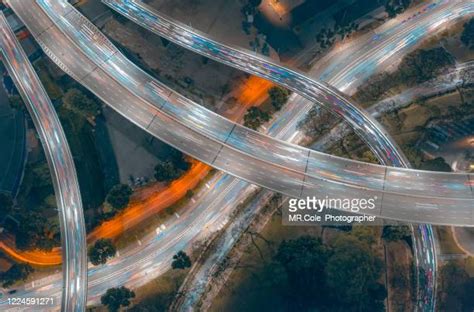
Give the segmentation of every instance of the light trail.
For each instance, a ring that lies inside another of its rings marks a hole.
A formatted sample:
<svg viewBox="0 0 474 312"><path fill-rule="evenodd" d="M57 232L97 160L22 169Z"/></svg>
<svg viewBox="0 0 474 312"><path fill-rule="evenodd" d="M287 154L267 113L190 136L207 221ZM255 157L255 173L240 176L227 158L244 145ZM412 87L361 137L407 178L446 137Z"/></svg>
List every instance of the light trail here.
<svg viewBox="0 0 474 312"><path fill-rule="evenodd" d="M63 311L80 311L84 309L86 303L87 285L87 261L83 210L78 181L72 156L62 127L52 104L15 35L9 26L5 16L0 11L0 44L3 62L14 81L26 105L41 140L52 176L53 186L55 191L58 210L62 245L63 270L62 287L63 291L61 305Z"/></svg>

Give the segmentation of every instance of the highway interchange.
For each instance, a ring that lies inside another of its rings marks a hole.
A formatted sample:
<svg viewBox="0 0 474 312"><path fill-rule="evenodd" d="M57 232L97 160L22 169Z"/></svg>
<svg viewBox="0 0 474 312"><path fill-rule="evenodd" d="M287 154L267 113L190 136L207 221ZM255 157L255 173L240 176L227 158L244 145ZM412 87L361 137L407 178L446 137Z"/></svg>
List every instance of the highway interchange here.
<svg viewBox="0 0 474 312"><path fill-rule="evenodd" d="M286 135L288 137L290 137L295 138L295 134L290 131L287 131L292 128L290 127L281 122L276 122L269 130L274 133L276 133L276 129L285 130L287 130ZM295 114L294 103L291 103L287 106L292 107L293 104L293 110L291 111L285 109L281 114L282 120L291 121L296 119L290 118L288 114ZM163 267L164 268L166 267L161 265L160 261L156 262L152 262L156 269ZM247 183L239 182L239 187L243 187L248 184ZM296 122L290 122L287 124L295 126ZM126 281L128 277L123 277L125 278L120 280L122 281ZM301 113L299 116L300 117L305 113ZM229 205L229 202L226 202L226 205ZM295 106L299 109L299 105ZM300 111L304 112L304 108ZM231 184L236 188L235 184ZM298 116L297 112L295 116ZM170 264L166 263L166 266ZM128 274L124 274L128 276L130 275ZM50 289L49 285L47 288ZM123 254L122 255L120 258L122 258ZM229 180L233 180L235 179L231 179ZM224 184L220 184L218 185L222 185ZM226 198L227 200L230 198ZM165 259L164 261L167 262ZM221 178L224 179L226 178ZM220 186L215 186L218 187ZM123 275L123 270L122 273ZM41 287L44 288L46 287Z"/></svg>
<svg viewBox="0 0 474 312"><path fill-rule="evenodd" d="M472 225L473 221L472 211L473 197L469 174L453 174L426 172L367 164L331 156L286 143L247 129L203 108L168 89L139 69L122 55L102 34L70 5L62 1L37 1L38 8L33 12L34 5L26 6L27 2L9 1L10 5L31 29L38 41L48 48L48 53L77 76L80 82L127 118L152 134L190 155L214 167L250 182L295 197L317 196L321 198L326 196L338 198L338 194L344 193L346 198L377 198L377 209L363 212L400 220L439 224ZM70 53L64 53L62 49L68 40ZM19 11L22 2L25 7Z"/></svg>

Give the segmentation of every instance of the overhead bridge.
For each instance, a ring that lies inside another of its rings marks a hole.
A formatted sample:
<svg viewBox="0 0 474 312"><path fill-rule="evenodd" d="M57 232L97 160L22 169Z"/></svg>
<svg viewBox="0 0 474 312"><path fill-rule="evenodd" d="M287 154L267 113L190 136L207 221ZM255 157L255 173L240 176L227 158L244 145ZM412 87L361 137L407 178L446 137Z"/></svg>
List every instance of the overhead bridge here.
<svg viewBox="0 0 474 312"><path fill-rule="evenodd" d="M472 187L472 174L438 173L374 165L332 156L274 139L236 124L210 111L174 92L151 77L125 58L111 42L84 17L65 1L27 1L9 0L8 2L50 57L71 72L76 79L122 115L153 135L186 153L216 168L257 185L294 197L310 196L340 198L376 198L376 208L368 213L382 217L407 221L438 224L473 225L474 197ZM372 135L369 125L365 133ZM342 105L347 105L337 100L332 100Z"/></svg>

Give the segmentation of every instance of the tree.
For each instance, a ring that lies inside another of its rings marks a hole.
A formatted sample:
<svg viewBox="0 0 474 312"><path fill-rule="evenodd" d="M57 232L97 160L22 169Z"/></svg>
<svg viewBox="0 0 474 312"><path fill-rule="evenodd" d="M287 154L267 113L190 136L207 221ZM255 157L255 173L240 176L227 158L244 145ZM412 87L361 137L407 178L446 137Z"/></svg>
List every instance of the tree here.
<svg viewBox="0 0 474 312"><path fill-rule="evenodd" d="M130 299L135 298L135 293L127 288L123 286L119 288L112 288L107 290L105 294L101 298L101 303L106 306L107 306L109 311L112 312L118 311L121 306L127 307L131 304Z"/></svg>
<svg viewBox="0 0 474 312"><path fill-rule="evenodd" d="M329 251L322 243L321 239L308 236L303 236L293 240L283 241L280 245L274 259L283 266L286 273L289 288L291 291L290 295L295 298L291 301L298 305L298 310L306 310L314 307L322 303L320 302L325 296L324 286L326 279L325 272L325 266L329 255Z"/></svg>
<svg viewBox="0 0 474 312"><path fill-rule="evenodd" d="M330 130L339 120L327 111L321 110L321 108L315 105L309 111L303 120L300 121L297 126L299 130L300 128L308 137L315 138Z"/></svg>
<svg viewBox="0 0 474 312"><path fill-rule="evenodd" d="M351 233L354 237L358 238L360 241L364 242L370 246L374 245L377 241L378 234L378 230L377 227L369 226L365 226L359 225L361 226L356 226L352 228Z"/></svg>
<svg viewBox="0 0 474 312"><path fill-rule="evenodd" d="M463 32L462 32L461 36L461 40L463 43L467 47L471 50L474 50L474 18L471 18L468 22L464 24Z"/></svg>
<svg viewBox="0 0 474 312"><path fill-rule="evenodd" d="M176 179L177 178L181 175L182 171L178 168L170 161L159 161L157 165L155 166L154 171L155 169L155 173L154 175L157 181L163 182L169 182Z"/></svg>
<svg viewBox="0 0 474 312"><path fill-rule="evenodd" d="M262 0L249 0L249 4L254 7L257 7L261 4Z"/></svg>
<svg viewBox="0 0 474 312"><path fill-rule="evenodd" d="M59 245L60 238L59 233L56 228L56 232L52 231L54 228L52 221L47 220L43 215L33 211L23 211L20 213L15 215L16 220L17 218L19 224L15 231L15 239L16 247L21 250L27 250L36 248L48 251L54 247Z"/></svg>
<svg viewBox="0 0 474 312"><path fill-rule="evenodd" d="M18 95L13 95L9 97L9 103L11 108L18 110L24 109L25 107L22 98Z"/></svg>
<svg viewBox="0 0 474 312"><path fill-rule="evenodd" d="M388 241L409 240L411 237L411 232L409 227L405 225L385 225L383 229L382 238Z"/></svg>
<svg viewBox="0 0 474 312"><path fill-rule="evenodd" d="M288 90L277 86L276 86L269 89L268 93L270 97L271 103L272 105L277 111L281 109L283 105L287 102L289 95L290 94Z"/></svg>
<svg viewBox="0 0 474 312"><path fill-rule="evenodd" d="M467 301L466 297L471 295L470 293L466 293L466 284L469 283L470 278L466 271L457 263L452 261L450 261L441 268L440 277L441 283L441 292L445 294L440 297L440 311L468 311L467 309L463 309L462 304L463 301Z"/></svg>
<svg viewBox="0 0 474 312"><path fill-rule="evenodd" d="M367 150L363 152L360 158L361 161L374 164L379 164L379 162L377 158L373 153L371 150Z"/></svg>
<svg viewBox="0 0 474 312"><path fill-rule="evenodd" d="M89 248L88 253L89 258L92 264L97 266L98 265L106 263L108 259L114 257L116 253L116 249L113 244L111 239L100 239L95 242L95 244Z"/></svg>
<svg viewBox="0 0 474 312"><path fill-rule="evenodd" d="M0 216L2 216L0 219L1 222L1 219L12 211L13 205L13 201L11 195L7 193L1 192L0 193Z"/></svg>
<svg viewBox="0 0 474 312"><path fill-rule="evenodd" d="M32 267L30 265L22 263L15 263L5 272L0 273L0 280L2 283L2 287L7 288L11 286L17 281L21 280L25 281L29 274L34 271Z"/></svg>
<svg viewBox="0 0 474 312"><path fill-rule="evenodd" d="M447 163L446 163L445 159L441 157L439 157L429 160L423 162L420 168L421 170L436 171L447 172L451 172L452 170L451 166Z"/></svg>
<svg viewBox="0 0 474 312"><path fill-rule="evenodd" d="M86 117L93 117L97 116L100 112L100 105L94 100L88 97L78 89L69 89L65 94L63 98L63 102L66 107L83 115Z"/></svg>
<svg viewBox="0 0 474 312"><path fill-rule="evenodd" d="M163 182L169 182L176 179L189 169L190 165L186 160L184 154L178 150L172 147L168 146L168 150L165 157L161 160L157 164L154 169L155 171L154 175L157 181Z"/></svg>
<svg viewBox="0 0 474 312"><path fill-rule="evenodd" d="M387 1L385 5L385 9L389 17L392 18L399 14L400 14L408 8L411 2L411 0L387 0Z"/></svg>
<svg viewBox="0 0 474 312"><path fill-rule="evenodd" d="M112 187L112 188L109 192L106 198L106 201L115 209L122 209L126 207L128 205L130 197L133 192L131 188L128 185L124 184L119 184Z"/></svg>
<svg viewBox="0 0 474 312"><path fill-rule="evenodd" d="M401 147L403 151L406 156L411 164L416 168L419 168L422 162L423 158L423 153L413 145L405 145Z"/></svg>
<svg viewBox="0 0 474 312"><path fill-rule="evenodd" d="M327 282L332 294L337 294L337 298L339 298L341 307L345 307L355 311L363 311L370 307L372 311L383 310L383 300L385 297L385 292L384 287L377 282L380 276L383 265L380 259L376 256L367 243L361 241L351 235L341 235L334 243L332 256L328 259L326 267Z"/></svg>
<svg viewBox="0 0 474 312"><path fill-rule="evenodd" d="M245 126L254 130L258 129L262 123L266 122L270 120L270 115L266 112L257 107L253 106L253 107L249 108L244 117L244 126Z"/></svg>
<svg viewBox="0 0 474 312"><path fill-rule="evenodd" d="M367 102L373 102L379 100L386 92L398 84L398 79L392 73L383 72L374 75L368 78L366 82L358 87L356 92L353 97L358 101L366 105Z"/></svg>
<svg viewBox="0 0 474 312"><path fill-rule="evenodd" d="M178 253L173 256L172 267L174 269L185 269L191 267L191 260L189 256L183 251L179 251Z"/></svg>
<svg viewBox="0 0 474 312"><path fill-rule="evenodd" d="M412 86L416 84L422 83L434 78L444 70L455 65L455 62L452 56L442 47L426 50L422 49L414 51L405 56L399 66L398 71L399 79L409 86Z"/></svg>
<svg viewBox="0 0 474 312"><path fill-rule="evenodd" d="M52 187L53 183L52 182L51 174L47 162L41 162L36 164L35 164L33 168L32 169L33 174L34 186L35 188L44 187Z"/></svg>

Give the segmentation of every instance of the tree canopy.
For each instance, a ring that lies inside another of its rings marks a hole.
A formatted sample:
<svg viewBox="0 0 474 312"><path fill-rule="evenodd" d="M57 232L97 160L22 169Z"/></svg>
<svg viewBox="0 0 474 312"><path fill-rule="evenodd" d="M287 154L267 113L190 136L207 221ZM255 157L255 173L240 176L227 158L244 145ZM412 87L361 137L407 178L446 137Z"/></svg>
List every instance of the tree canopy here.
<svg viewBox="0 0 474 312"><path fill-rule="evenodd" d="M18 220L19 226L14 230L16 247L21 250L28 250L36 248L49 251L55 246L59 245L60 239L59 229L53 221L47 219L39 213L34 211L24 211L14 216Z"/></svg>
<svg viewBox="0 0 474 312"><path fill-rule="evenodd" d="M290 293L299 309L305 309L315 306L326 295L322 286L326 281L325 273L325 265L330 254L330 252L322 243L321 239L308 236L303 236L294 240L284 241L281 243L275 256L275 260L279 262L285 270L288 281Z"/></svg>
<svg viewBox="0 0 474 312"><path fill-rule="evenodd" d="M291 306L297 310L306 311L318 310L325 311L383 311L383 301L387 295L384 286L378 283L383 266L381 261L369 244L375 243L375 232L369 227L357 227L348 234L340 234L331 246L324 245L320 239L310 236L303 236L293 240L283 241L273 259L281 265L286 275L287 286L284 291L290 298ZM368 238L371 234L373 238Z"/></svg>
<svg viewBox="0 0 474 312"><path fill-rule="evenodd" d="M154 177L155 177L157 181L164 182L169 182L176 179L181 175L182 171L178 168L170 161L166 161L159 161L157 165L155 166L154 171L155 169Z"/></svg>
<svg viewBox="0 0 474 312"><path fill-rule="evenodd" d="M254 107L249 108L244 117L244 126L245 126L254 130L258 129L259 128L261 124L270 120L270 114L257 107L253 106Z"/></svg>
<svg viewBox="0 0 474 312"><path fill-rule="evenodd" d="M410 86L427 81L434 78L446 68L454 66L455 62L452 56L442 47L438 47L427 50L421 49L412 52L405 56L398 68L399 76L400 80Z"/></svg>
<svg viewBox="0 0 474 312"><path fill-rule="evenodd" d="M189 256L183 251L179 251L178 253L173 256L172 267L174 269L185 269L191 267L191 260Z"/></svg>
<svg viewBox="0 0 474 312"><path fill-rule="evenodd" d="M12 211L13 205L13 201L11 195L3 192L0 192L0 217L1 215L0 220L1 223L1 219Z"/></svg>
<svg viewBox="0 0 474 312"><path fill-rule="evenodd" d="M333 249L333 255L328 259L326 272L328 285L334 292L337 292L341 305L356 311L364 311L367 307L371 307L375 310L383 310L383 299L387 296L383 285L378 284L377 280L379 279L383 266L383 263L373 252L367 244L350 235L341 235L334 244Z"/></svg>
<svg viewBox="0 0 474 312"><path fill-rule="evenodd" d="M113 244L111 239L98 239L94 245L90 247L88 251L88 255L90 260L93 265L97 265L106 264L107 260L115 256L116 252L116 248Z"/></svg>
<svg viewBox="0 0 474 312"><path fill-rule="evenodd" d="M63 102L66 107L83 115L86 117L93 117L97 116L100 112L100 106L98 102L88 97L84 93L77 89L69 89L65 94L63 98Z"/></svg>
<svg viewBox="0 0 474 312"><path fill-rule="evenodd" d="M441 293L439 307L440 311L474 311L474 299L471 294L474 290L474 278L470 277L464 268L457 262L453 261L449 261L440 269L440 291Z"/></svg>
<svg viewBox="0 0 474 312"><path fill-rule="evenodd" d="M383 72L370 77L365 83L358 87L356 94L354 94L354 98L365 105L365 102L373 102L381 99L382 96L391 89L402 85L413 86L417 84L425 82L434 78L450 67L454 67L455 62L453 57L442 47L416 50L410 53L405 56L395 72Z"/></svg>
<svg viewBox="0 0 474 312"><path fill-rule="evenodd" d="M406 225L388 225L384 227L382 236L385 240L389 241L406 240L410 240L411 238L411 232L410 228Z"/></svg>
<svg viewBox="0 0 474 312"><path fill-rule="evenodd" d="M22 263L15 263L5 272L1 272L0 275L0 280L2 283L2 287L7 288L11 286L17 281L21 280L25 281L29 274L34 271L32 267L30 265Z"/></svg>
<svg viewBox="0 0 474 312"><path fill-rule="evenodd" d="M180 177L185 171L189 169L190 164L186 161L183 153L176 149L172 148L171 149L166 157L158 162L154 169L154 176L157 181L164 182L169 182L174 180Z"/></svg>
<svg viewBox="0 0 474 312"><path fill-rule="evenodd" d="M120 307L127 307L131 304L130 299L135 298L135 293L126 287L123 286L119 288L112 288L107 290L105 294L101 298L101 303L108 307L109 312L114 312L118 311Z"/></svg>
<svg viewBox="0 0 474 312"><path fill-rule="evenodd" d="M445 159L441 157L438 157L433 159L424 161L419 168L423 170L434 171L451 172L452 170L451 166L447 163L446 163Z"/></svg>
<svg viewBox="0 0 474 312"><path fill-rule="evenodd" d="M408 8L411 2L411 0L387 0L385 5L385 9L389 17L394 17L399 14L400 14Z"/></svg>
<svg viewBox="0 0 474 312"><path fill-rule="evenodd" d="M269 89L268 93L270 97L271 103L275 110L280 110L287 101L289 97L290 92L288 90L278 86L276 86Z"/></svg>
<svg viewBox="0 0 474 312"><path fill-rule="evenodd" d="M112 187L112 188L109 192L106 198L106 201L115 209L121 209L125 208L128 204L130 199L131 194L134 192L132 190L128 185L124 184L119 184Z"/></svg>
<svg viewBox="0 0 474 312"><path fill-rule="evenodd" d="M461 36L461 40L465 46L466 45L470 50L474 50L474 18L471 18L468 22L464 24L463 32L462 32Z"/></svg>

